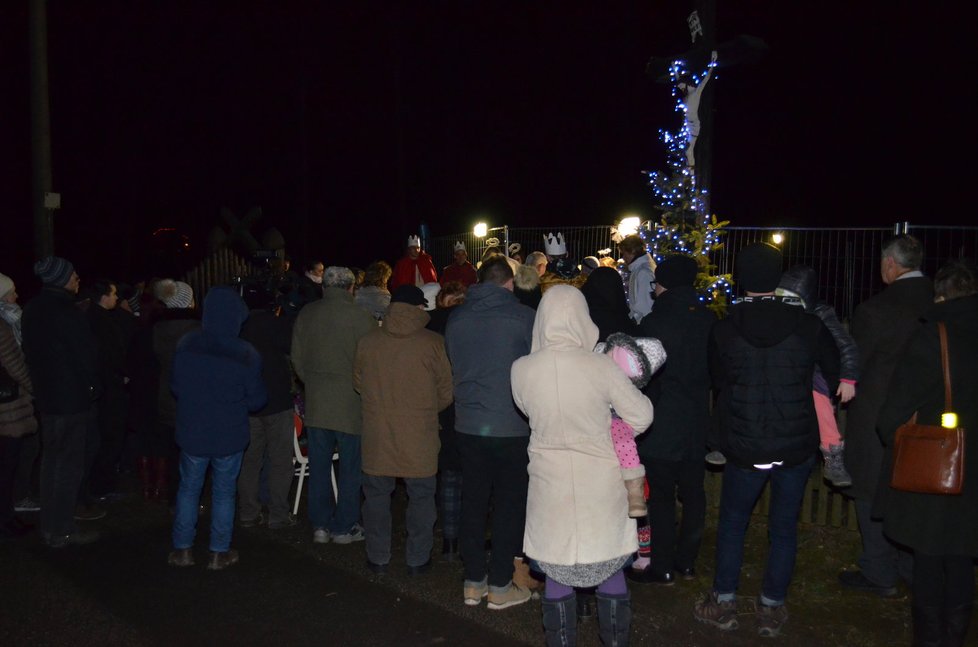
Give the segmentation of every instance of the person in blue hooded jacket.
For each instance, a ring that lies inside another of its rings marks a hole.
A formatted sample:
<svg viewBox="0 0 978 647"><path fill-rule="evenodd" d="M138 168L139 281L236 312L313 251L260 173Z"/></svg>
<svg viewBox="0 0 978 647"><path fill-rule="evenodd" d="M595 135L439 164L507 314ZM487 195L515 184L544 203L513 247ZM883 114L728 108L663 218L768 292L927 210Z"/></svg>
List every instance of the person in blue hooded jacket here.
<svg viewBox="0 0 978 647"><path fill-rule="evenodd" d="M239 338L240 329L250 313L242 298L232 288L216 287L209 291L204 301L202 327L181 337L174 355L170 385L177 402L176 441L180 449L180 481L172 533L173 551L169 554L168 563L175 566L190 566L194 564L193 551L200 497L208 465L212 471L212 506L208 570L220 570L238 562L238 553L230 548L235 509L236 484L244 451L250 438L248 413L263 408L267 399L259 353L251 344Z"/></svg>

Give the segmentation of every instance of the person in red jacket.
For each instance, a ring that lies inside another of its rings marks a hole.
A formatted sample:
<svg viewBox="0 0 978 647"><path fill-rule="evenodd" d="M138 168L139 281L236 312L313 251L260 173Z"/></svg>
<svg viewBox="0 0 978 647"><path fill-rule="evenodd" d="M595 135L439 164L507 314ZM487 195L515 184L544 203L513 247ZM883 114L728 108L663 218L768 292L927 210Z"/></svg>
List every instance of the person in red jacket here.
<svg viewBox="0 0 978 647"><path fill-rule="evenodd" d="M441 285L444 286L451 282L456 281L462 283L466 288L478 282L478 278L476 270L472 263L468 261L466 248L462 242L456 242L454 249L454 262L443 269L441 281Z"/></svg>
<svg viewBox="0 0 978 647"><path fill-rule="evenodd" d="M414 285L420 288L426 283L438 282L437 274L430 255L421 250L420 238L415 235L408 237L405 256L400 259L395 266L390 286L391 293L402 285Z"/></svg>

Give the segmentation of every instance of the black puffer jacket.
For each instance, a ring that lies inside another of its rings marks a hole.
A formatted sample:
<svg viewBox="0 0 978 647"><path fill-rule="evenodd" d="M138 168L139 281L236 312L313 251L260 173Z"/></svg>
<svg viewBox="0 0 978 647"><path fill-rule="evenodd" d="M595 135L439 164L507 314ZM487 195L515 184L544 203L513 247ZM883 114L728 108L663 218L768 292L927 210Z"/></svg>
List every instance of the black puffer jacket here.
<svg viewBox="0 0 978 647"><path fill-rule="evenodd" d="M840 359L840 379L858 381L860 358L856 342L839 320L835 311L829 304L817 300L817 273L809 266L795 266L784 272L779 287L797 294L802 300L806 311L819 317L828 329L838 347Z"/></svg>
<svg viewBox="0 0 978 647"><path fill-rule="evenodd" d="M719 419L721 449L734 464L743 467L780 461L786 466L797 465L808 459L818 449L819 435L812 395L812 379L816 365L820 367L832 390L837 386L839 367L838 353L831 335L819 319L797 307L783 303L779 298L755 298L731 307L727 318L715 324L711 333L709 349L710 372L718 397L717 408Z"/></svg>

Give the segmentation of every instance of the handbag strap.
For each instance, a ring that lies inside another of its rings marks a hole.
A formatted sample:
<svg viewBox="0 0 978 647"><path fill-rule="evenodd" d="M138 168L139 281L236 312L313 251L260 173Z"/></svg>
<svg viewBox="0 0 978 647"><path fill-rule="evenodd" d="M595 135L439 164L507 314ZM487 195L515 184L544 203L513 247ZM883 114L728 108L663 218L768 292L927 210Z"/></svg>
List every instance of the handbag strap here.
<svg viewBox="0 0 978 647"><path fill-rule="evenodd" d="M947 335L946 326L944 322L938 322L938 328L941 350L941 359L944 383L945 405L944 411L949 412L953 411L952 404L952 389L949 365L949 359Z"/></svg>

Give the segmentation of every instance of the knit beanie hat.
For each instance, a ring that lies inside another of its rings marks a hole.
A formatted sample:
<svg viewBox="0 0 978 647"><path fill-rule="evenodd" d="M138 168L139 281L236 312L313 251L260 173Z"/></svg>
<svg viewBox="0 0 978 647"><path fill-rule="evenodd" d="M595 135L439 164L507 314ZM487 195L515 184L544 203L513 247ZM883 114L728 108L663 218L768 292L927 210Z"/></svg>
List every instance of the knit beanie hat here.
<svg viewBox="0 0 978 647"><path fill-rule="evenodd" d="M656 266L655 277L658 284L667 289L694 285L699 268L696 260L687 255L673 255L667 257Z"/></svg>
<svg viewBox="0 0 978 647"><path fill-rule="evenodd" d="M781 251L776 247L767 243L755 243L741 249L736 256L737 282L744 292L765 293L774 292L778 286L781 278L783 261Z"/></svg>
<svg viewBox="0 0 978 647"><path fill-rule="evenodd" d="M183 309L190 308L193 302L194 294L191 286L183 282L164 279L156 285L157 296L169 309Z"/></svg>
<svg viewBox="0 0 978 647"><path fill-rule="evenodd" d="M420 305L427 307L428 304L422 289L412 285L406 284L400 286L393 291L391 298L391 303L405 303L414 306Z"/></svg>
<svg viewBox="0 0 978 647"><path fill-rule="evenodd" d="M75 270L72 263L60 257L53 256L49 256L35 263L33 269L36 274L45 286L65 287L69 281Z"/></svg>
<svg viewBox="0 0 978 647"><path fill-rule="evenodd" d="M0 273L0 300L13 290L14 286L14 281L4 274Z"/></svg>

